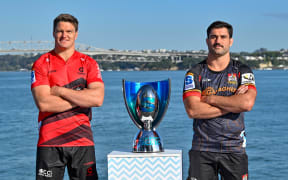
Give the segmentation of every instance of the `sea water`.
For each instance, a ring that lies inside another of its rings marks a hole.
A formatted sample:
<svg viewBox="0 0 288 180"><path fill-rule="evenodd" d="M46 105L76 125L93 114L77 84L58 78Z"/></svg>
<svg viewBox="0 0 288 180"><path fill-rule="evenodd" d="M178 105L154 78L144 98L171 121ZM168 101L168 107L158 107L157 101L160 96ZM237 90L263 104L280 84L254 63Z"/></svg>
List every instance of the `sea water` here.
<svg viewBox="0 0 288 180"><path fill-rule="evenodd" d="M157 81L171 78L171 96L168 109L157 129L163 141L163 145L164 149L175 149L182 150L183 154L183 180L187 177L189 163L188 156L188 152L191 146L193 132L192 127L193 120L189 119L186 114L182 100L182 90L184 79L185 71L121 71L119 72L102 72L103 79L105 84L105 99L102 107L97 108L93 108L93 114L92 127L95 144L97 168L100 180L106 180L108 175L107 172L107 154L113 151L132 151L132 142L135 134L139 131L129 116L126 109L123 97L122 86L122 79L133 81ZM255 73L257 92L257 98L253 110L250 112L245 113L245 119L247 138L247 152L249 159L249 179L261 180L265 179L274 180L286 180L288 172L288 139L287 135L288 129L288 120L287 116L288 110L288 71L281 70L261 71L256 70ZM0 72L0 180L26 180L35 179L35 174L36 148L38 137L38 126L37 119L38 111L33 100L30 89L30 81L31 77L29 72ZM66 172L64 179L69 179Z"/></svg>

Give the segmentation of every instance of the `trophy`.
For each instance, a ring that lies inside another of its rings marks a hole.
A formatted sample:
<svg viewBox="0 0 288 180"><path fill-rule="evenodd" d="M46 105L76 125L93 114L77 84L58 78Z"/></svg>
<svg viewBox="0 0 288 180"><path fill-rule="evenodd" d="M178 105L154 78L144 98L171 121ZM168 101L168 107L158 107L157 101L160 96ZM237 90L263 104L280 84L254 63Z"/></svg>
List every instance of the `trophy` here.
<svg viewBox="0 0 288 180"><path fill-rule="evenodd" d="M136 135L133 141L133 152L164 152L163 144L159 134L156 132L156 128L161 121L167 109L169 103L170 95L170 79L165 80L161 81L149 82L135 82L127 81L123 79L123 94L126 108L130 116L134 123L140 130Z"/></svg>

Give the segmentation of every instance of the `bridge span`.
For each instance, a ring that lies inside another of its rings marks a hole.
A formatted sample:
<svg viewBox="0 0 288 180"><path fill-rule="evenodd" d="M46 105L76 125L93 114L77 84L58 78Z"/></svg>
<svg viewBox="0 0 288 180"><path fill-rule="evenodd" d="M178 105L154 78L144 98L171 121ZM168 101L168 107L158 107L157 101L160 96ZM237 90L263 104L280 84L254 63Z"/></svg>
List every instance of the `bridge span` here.
<svg viewBox="0 0 288 180"><path fill-rule="evenodd" d="M124 57L138 57L138 61L142 58L146 59L150 57L155 59L155 58L159 59L163 58L167 59L168 58L173 61L178 62L182 61L183 57L204 57L208 54L204 52L194 52L162 51L156 50L150 51L147 50L145 51L119 50L98 48L88 45L81 43L75 43L75 47L77 51L90 55L95 55L102 56L103 61L117 58L118 60ZM0 41L0 54L41 54L49 51L54 48L54 41Z"/></svg>

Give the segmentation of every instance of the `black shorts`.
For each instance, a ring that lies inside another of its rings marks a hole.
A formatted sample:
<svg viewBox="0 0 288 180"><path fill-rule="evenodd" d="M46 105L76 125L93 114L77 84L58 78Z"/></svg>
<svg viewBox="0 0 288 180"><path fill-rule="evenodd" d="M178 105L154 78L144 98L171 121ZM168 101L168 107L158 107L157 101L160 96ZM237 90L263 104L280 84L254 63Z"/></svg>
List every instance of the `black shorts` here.
<svg viewBox="0 0 288 180"><path fill-rule="evenodd" d="M248 158L246 153L242 154L224 153L219 153L199 151L190 150L189 153L190 164L189 169L189 175L187 180L218 180L218 174L220 174L222 180L248 180Z"/></svg>
<svg viewBox="0 0 288 180"><path fill-rule="evenodd" d="M54 180L62 180L64 176L65 168L67 166L69 176L71 180L77 179L84 180L92 180L98 179L97 171L96 170L96 166L95 153L94 146L80 146L78 147L38 147L37 150L36 173L36 179L39 180L45 179Z"/></svg>

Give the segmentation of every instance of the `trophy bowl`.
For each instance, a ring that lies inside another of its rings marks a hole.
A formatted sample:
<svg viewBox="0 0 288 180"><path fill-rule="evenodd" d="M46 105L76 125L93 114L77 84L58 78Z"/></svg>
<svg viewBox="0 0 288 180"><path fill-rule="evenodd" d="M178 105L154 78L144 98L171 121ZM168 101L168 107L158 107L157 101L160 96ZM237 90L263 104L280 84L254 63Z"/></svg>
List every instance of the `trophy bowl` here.
<svg viewBox="0 0 288 180"><path fill-rule="evenodd" d="M170 79L165 80L161 81L149 82L135 82L127 81L123 79L123 95L127 111L130 117L134 123L140 130L136 135L133 141L133 152L160 152L164 151L163 144L162 140L159 134L157 133L156 128L161 121L168 107L170 96Z"/></svg>

